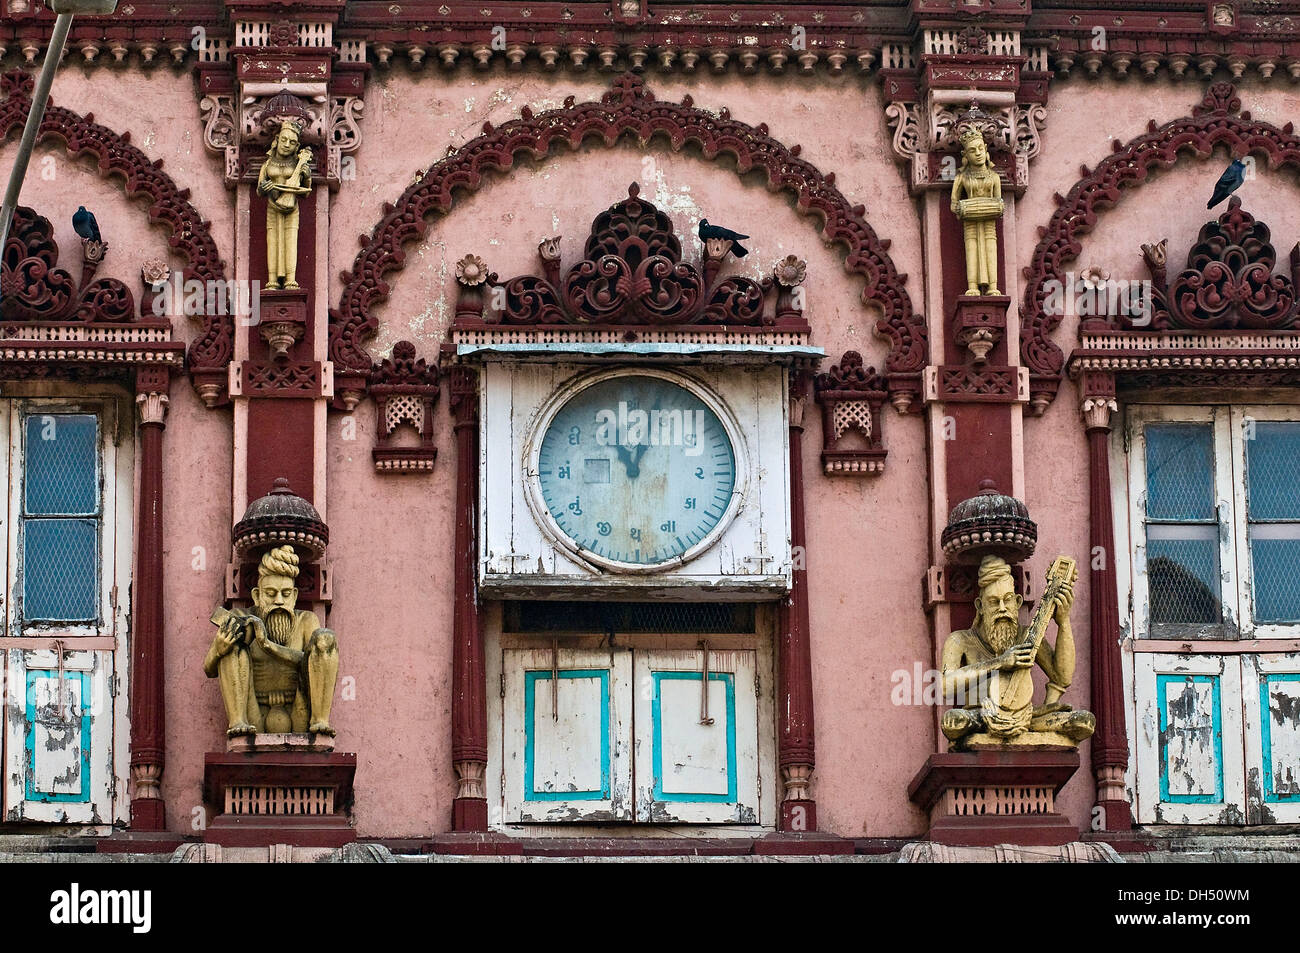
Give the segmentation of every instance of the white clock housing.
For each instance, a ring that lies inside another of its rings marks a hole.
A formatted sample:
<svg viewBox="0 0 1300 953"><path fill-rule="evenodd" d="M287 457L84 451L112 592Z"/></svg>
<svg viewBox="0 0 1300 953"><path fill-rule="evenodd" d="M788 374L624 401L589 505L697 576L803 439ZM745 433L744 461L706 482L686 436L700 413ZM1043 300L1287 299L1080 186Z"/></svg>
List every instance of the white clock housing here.
<svg viewBox="0 0 1300 953"><path fill-rule="evenodd" d="M481 379L480 588L486 595L539 598L592 597L593 588L613 597L728 598L776 597L788 590L792 566L789 539L787 368L776 364L671 368L641 365L593 368L582 364L485 362Z"/></svg>

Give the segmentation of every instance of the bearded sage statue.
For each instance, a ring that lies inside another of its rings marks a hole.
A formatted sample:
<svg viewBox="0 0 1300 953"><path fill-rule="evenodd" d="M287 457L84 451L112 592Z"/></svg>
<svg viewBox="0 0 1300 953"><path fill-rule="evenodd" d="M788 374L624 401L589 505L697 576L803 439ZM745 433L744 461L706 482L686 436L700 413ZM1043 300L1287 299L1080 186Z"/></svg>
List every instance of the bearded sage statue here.
<svg viewBox="0 0 1300 953"><path fill-rule="evenodd" d="M218 678L229 724L227 736L252 735L260 733L310 732L334 736L329 720L339 664L335 633L323 627L314 612L296 609L299 558L290 544L267 551L259 563L257 586L252 589L253 611L216 609L211 620L220 627L203 663L208 678Z"/></svg>
<svg viewBox="0 0 1300 953"><path fill-rule="evenodd" d="M1058 557L1047 572L1047 585L1029 626L1021 626L1018 615L1024 599L1016 593L1010 565L1003 559L993 555L983 557L978 573L973 627L953 632L945 643L942 660L944 696L962 706L944 713L940 728L955 749L995 745L1074 747L1095 730L1095 717L1091 712L1074 710L1059 700L1071 684L1075 666L1075 647L1069 616L1077 570L1073 559ZM1033 705L1033 666L1041 668L1048 679L1043 704ZM1054 620L1058 628L1055 647L1045 640L1047 625Z"/></svg>

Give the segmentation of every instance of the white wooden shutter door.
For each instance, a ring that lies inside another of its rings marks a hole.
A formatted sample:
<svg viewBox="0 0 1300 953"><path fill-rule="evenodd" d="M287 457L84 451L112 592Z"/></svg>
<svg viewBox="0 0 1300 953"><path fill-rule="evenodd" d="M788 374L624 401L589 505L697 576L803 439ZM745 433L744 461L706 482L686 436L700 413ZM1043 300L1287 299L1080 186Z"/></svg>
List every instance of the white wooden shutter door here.
<svg viewBox="0 0 1300 953"><path fill-rule="evenodd" d="M114 703L109 690L112 666L112 652L70 651L64 654L61 667L57 653L47 650L9 649L6 677L11 696L6 715L6 820L98 824L113 820L111 739Z"/></svg>
<svg viewBox="0 0 1300 953"><path fill-rule="evenodd" d="M503 652L505 691L503 715L505 822L631 821L631 652L560 649L554 658L549 649L508 649Z"/></svg>
<svg viewBox="0 0 1300 953"><path fill-rule="evenodd" d="M1245 730L1245 759L1248 797L1248 824L1300 823L1300 653L1243 655L1242 682Z"/></svg>
<svg viewBox="0 0 1300 953"><path fill-rule="evenodd" d="M1245 823L1245 777L1242 746L1242 681L1239 655L1185 655L1140 653L1134 658L1138 714L1137 782L1139 823Z"/></svg>
<svg viewBox="0 0 1300 953"><path fill-rule="evenodd" d="M702 724L703 651L681 650L636 651L635 656L636 787L637 820L641 822L760 823L759 803L757 686L754 651L710 651L708 711L712 724Z"/></svg>

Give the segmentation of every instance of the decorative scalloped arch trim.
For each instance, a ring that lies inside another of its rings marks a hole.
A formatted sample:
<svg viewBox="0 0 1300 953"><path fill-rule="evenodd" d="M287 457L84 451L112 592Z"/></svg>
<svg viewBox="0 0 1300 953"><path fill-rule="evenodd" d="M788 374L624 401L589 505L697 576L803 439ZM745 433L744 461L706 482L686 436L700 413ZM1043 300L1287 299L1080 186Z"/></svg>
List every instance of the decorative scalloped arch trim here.
<svg viewBox="0 0 1300 953"><path fill-rule="evenodd" d="M1063 280L1065 265L1076 259L1083 249L1078 237L1091 233L1101 210L1118 205L1122 188L1136 188L1145 183L1151 170L1171 168L1183 152L1207 159L1218 145L1228 145L1235 156L1257 153L1267 157L1269 169L1290 168L1300 170L1300 138L1295 137L1291 122L1280 128L1240 111L1241 101L1232 83L1211 84L1202 102L1190 116L1174 119L1159 127L1151 119L1147 132L1123 144L1115 139L1112 153L1093 170L1082 167L1082 176L1065 197L1054 195L1058 206L1047 226L1039 229L1040 238L1030 265L1024 269L1026 284L1022 308L1021 358L1031 371L1031 402L1042 409L1054 398L1066 361L1062 350L1049 338L1063 317L1045 312L1048 280Z"/></svg>
<svg viewBox="0 0 1300 953"><path fill-rule="evenodd" d="M824 174L799 156L799 147L788 148L770 136L765 124L753 127L732 119L725 108L718 116L693 107L689 95L679 104L655 100L636 74L624 74L598 102L576 104L570 96L562 107L535 115L525 106L520 117L497 128L485 122L481 136L431 165L419 181L407 188L396 204L384 204L384 215L369 236L361 236L362 247L350 271L343 273L344 288L337 308L330 310L329 354L340 374L356 377L367 375L373 363L364 346L377 330L378 321L370 309L390 293L384 276L404 266L403 245L426 235L428 215L448 212L456 203L455 190L478 191L488 170L503 172L511 168L518 153L544 159L560 143L576 152L589 137L613 148L625 134L644 144L662 133L675 152L694 142L709 160L724 152L734 156L738 175L760 167L766 172L768 190L793 193L798 211L823 218L823 236L848 248L845 269L866 279L862 300L883 309L875 330L891 344L885 367L894 390L916 392L927 355L925 321L914 313L904 282L887 253L889 241L880 239L864 219L865 207L852 205L834 186L834 174Z"/></svg>
<svg viewBox="0 0 1300 953"><path fill-rule="evenodd" d="M122 176L128 197L143 194L152 199L148 212L151 223L163 222L170 230L169 244L186 261L185 277L206 280L225 280L225 264L220 257L208 223L189 202L189 189L180 189L162 169L163 159L153 160L130 143L130 132L119 134L94 122L93 113L83 116L52 103L47 106L38 135L38 141L60 140L70 155L87 154L96 157L101 177ZM224 378L226 365L233 355L233 327L229 314L206 315L203 333L189 346L188 361L191 371L217 371ZM22 70L11 70L0 76L0 91L6 96L0 104L0 143L21 131L29 113L34 79Z"/></svg>

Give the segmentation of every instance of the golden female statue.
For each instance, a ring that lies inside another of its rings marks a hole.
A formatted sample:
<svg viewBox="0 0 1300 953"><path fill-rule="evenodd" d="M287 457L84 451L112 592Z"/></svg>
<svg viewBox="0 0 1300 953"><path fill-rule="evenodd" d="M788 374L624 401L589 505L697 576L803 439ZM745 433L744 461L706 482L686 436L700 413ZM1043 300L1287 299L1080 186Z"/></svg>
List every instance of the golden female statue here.
<svg viewBox="0 0 1300 953"><path fill-rule="evenodd" d="M990 164L986 142L977 126L969 125L961 130L960 137L963 153L962 164L954 180L951 195L951 209L963 223L967 284L966 295L1001 295L997 285L998 260L996 226L1004 210L999 173Z"/></svg>
<svg viewBox="0 0 1300 953"><path fill-rule="evenodd" d="M300 128L290 120L282 123L262 165L258 182L258 193L268 196L267 215L267 243L268 285L273 288L296 289L300 286L296 281L297 247L300 210L299 199L311 192L311 150L301 146Z"/></svg>

